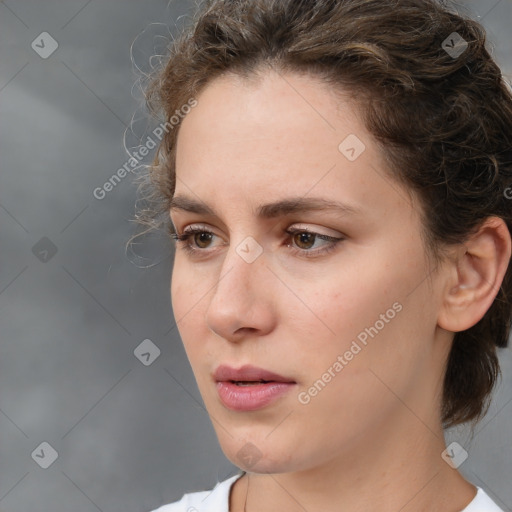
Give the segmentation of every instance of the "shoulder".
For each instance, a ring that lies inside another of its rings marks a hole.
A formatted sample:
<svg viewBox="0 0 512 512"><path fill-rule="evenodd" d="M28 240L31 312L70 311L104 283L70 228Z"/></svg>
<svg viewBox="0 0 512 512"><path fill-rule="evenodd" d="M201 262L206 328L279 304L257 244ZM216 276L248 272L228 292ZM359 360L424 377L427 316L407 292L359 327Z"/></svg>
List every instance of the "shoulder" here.
<svg viewBox="0 0 512 512"><path fill-rule="evenodd" d="M190 493L184 494L180 500L163 506L151 512L229 512L229 496L231 487L237 479L242 476L245 472L240 472L235 475L227 479L216 484L214 488L210 490L198 491Z"/></svg>
<svg viewBox="0 0 512 512"><path fill-rule="evenodd" d="M474 498L469 504L469 505L460 512L504 512L488 495L481 487L477 487L477 493Z"/></svg>

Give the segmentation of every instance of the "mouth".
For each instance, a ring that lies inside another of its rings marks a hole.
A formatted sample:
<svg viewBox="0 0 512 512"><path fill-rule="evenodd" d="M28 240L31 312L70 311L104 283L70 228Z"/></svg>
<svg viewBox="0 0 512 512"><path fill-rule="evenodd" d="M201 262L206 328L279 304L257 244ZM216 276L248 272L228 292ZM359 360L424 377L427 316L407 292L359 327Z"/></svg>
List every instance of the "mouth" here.
<svg viewBox="0 0 512 512"><path fill-rule="evenodd" d="M244 366L239 369L235 369L221 364L214 373L214 378L219 397L224 406L229 409L236 411L254 411L268 406L290 391L293 386L297 384L293 379L259 368L248 365Z"/></svg>
<svg viewBox="0 0 512 512"><path fill-rule="evenodd" d="M275 382L288 383L294 383L296 382L292 379L264 369L250 365L245 365L238 369L236 369L226 365L219 365L212 376L216 382L231 382L241 386Z"/></svg>
<svg viewBox="0 0 512 512"><path fill-rule="evenodd" d="M226 382L230 382L238 386L250 386L258 384L266 384L270 382L276 382L274 381L268 381L264 380L254 381L238 381L230 380Z"/></svg>

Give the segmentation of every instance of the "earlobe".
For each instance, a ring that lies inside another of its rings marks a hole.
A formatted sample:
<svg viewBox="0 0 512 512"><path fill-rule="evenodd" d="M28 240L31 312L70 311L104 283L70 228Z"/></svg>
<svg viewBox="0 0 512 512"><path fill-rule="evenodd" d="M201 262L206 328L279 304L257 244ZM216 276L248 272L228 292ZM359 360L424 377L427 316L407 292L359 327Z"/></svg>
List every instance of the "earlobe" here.
<svg viewBox="0 0 512 512"><path fill-rule="evenodd" d="M511 237L505 222L499 217L489 217L481 226L477 233L473 235L461 247L452 263L451 274L446 286L438 319L438 325L447 331L458 332L468 329L480 321L492 304L499 290L506 272L511 256Z"/></svg>

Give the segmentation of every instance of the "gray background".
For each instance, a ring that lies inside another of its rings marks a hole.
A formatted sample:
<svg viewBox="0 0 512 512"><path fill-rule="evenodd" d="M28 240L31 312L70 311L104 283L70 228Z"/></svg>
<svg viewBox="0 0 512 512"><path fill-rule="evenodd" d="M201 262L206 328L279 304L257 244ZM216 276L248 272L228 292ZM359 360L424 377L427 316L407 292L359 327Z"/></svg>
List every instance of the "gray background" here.
<svg viewBox="0 0 512 512"><path fill-rule="evenodd" d="M0 509L5 512L47 511L58 512L145 512L181 497L184 492L209 488L238 470L223 455L197 389L174 322L168 293L173 249L163 236L152 236L126 252L125 244L134 232L133 218L136 187L130 174L100 201L92 194L128 160L124 145L133 149L147 132L137 80L149 67L149 56L158 54L194 8L194 2L154 0L9 0L0 2L0 335ZM503 508L512 510L512 431L512 348L501 351L503 379L486 418L480 424L472 441L466 428L448 432L447 441L457 440L470 454L460 469L467 478L486 489ZM497 58L509 80L512 72L511 0L468 2L487 29ZM148 338L161 350L160 356L147 366L134 356L135 347ZM48 38L41 43L41 33L46 31L58 42L57 50L44 59L30 45L34 41L46 52L50 47ZM39 466L52 456L43 442L49 443L59 456L46 470Z"/></svg>

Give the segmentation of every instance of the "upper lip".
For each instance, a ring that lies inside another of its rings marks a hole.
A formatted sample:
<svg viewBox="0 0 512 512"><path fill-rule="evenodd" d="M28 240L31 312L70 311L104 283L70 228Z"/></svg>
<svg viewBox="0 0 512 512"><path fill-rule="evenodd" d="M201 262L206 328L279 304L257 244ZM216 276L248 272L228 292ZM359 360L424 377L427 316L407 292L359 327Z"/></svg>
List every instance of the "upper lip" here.
<svg viewBox="0 0 512 512"><path fill-rule="evenodd" d="M261 380L279 382L296 382L291 379L261 368L250 365L245 365L237 369L231 367L226 365L219 365L215 371L213 376L216 381L259 381Z"/></svg>

